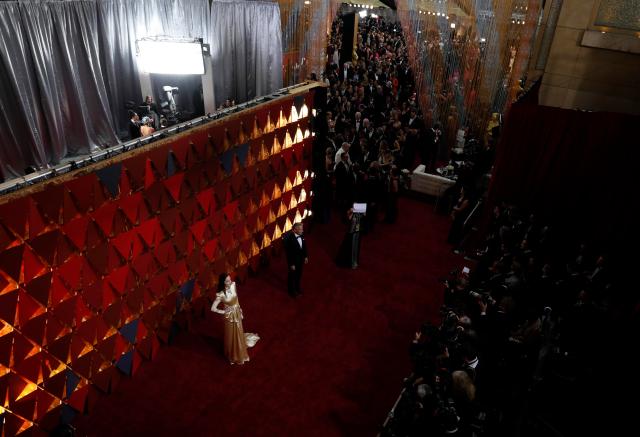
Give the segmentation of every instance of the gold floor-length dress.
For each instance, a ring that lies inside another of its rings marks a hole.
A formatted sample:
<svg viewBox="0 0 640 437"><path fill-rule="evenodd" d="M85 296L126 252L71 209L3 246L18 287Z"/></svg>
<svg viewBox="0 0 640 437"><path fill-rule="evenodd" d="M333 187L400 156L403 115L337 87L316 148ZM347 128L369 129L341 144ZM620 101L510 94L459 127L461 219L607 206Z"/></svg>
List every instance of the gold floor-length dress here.
<svg viewBox="0 0 640 437"><path fill-rule="evenodd" d="M250 360L246 348L254 346L259 339L258 334L248 333L244 333L242 321L243 317L242 309L239 304L238 297L234 290L227 294L223 292L217 294L224 305L224 351L225 355L231 364L242 364Z"/></svg>

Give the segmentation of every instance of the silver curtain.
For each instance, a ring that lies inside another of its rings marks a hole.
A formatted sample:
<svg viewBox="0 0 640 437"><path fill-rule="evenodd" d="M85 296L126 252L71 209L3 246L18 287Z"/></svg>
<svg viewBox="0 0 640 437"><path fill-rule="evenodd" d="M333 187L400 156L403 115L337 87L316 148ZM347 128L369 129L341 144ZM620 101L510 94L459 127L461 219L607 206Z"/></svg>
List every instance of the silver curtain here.
<svg viewBox="0 0 640 437"><path fill-rule="evenodd" d="M2 27L0 76L13 79L8 83L4 82L5 92L14 94L16 100L3 100L3 108L0 118L2 127L8 126L13 135L3 135L2 160L0 171L5 178L22 174L26 165L45 167L67 155L83 153L117 142L108 105L107 95L101 72L98 44L97 7L93 1L21 1L0 3Z"/></svg>
<svg viewBox="0 0 640 437"><path fill-rule="evenodd" d="M216 107L229 97L239 103L274 91L282 87L282 37L279 4L270 2L248 1L234 2L214 0L211 5L211 15L210 35L213 76L215 85Z"/></svg>
<svg viewBox="0 0 640 437"><path fill-rule="evenodd" d="M109 109L120 138L128 134L128 118L126 108L126 102L142 103L142 99L135 54L136 30L136 15L132 7L135 3L124 0L106 0L98 3L99 12L98 16L100 33L102 35L101 42L103 66L103 76L106 84L109 101Z"/></svg>
<svg viewBox="0 0 640 437"><path fill-rule="evenodd" d="M19 4L12 2L0 2L0 84L0 145L0 179L22 174L27 166L42 166L50 162L55 154L53 150L44 146L48 134L46 124L42 113L39 109L40 93L33 63L29 53L28 41L20 19Z"/></svg>
<svg viewBox="0 0 640 437"><path fill-rule="evenodd" d="M22 0L18 1L0 1L0 138L0 180L21 176L28 165L43 168L57 163L66 156L86 153L118 142L118 134L126 133L128 120L125 105L129 100L137 105L142 101L135 49L135 40L148 36L203 38L203 43L211 43L215 70L212 78L217 96L222 100L229 95L239 102L272 92L282 86L282 38L278 3L258 2L213 3L211 10L207 0ZM209 59L205 59L206 68L210 68Z"/></svg>

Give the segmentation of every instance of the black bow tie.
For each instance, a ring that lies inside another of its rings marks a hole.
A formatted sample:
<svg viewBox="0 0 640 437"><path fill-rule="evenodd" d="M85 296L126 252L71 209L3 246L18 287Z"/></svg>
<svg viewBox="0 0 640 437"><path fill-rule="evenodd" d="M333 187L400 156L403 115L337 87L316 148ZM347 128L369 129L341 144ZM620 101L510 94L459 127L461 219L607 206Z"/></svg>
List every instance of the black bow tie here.
<svg viewBox="0 0 640 437"><path fill-rule="evenodd" d="M302 238L302 236L300 235L296 235L296 238Z"/></svg>

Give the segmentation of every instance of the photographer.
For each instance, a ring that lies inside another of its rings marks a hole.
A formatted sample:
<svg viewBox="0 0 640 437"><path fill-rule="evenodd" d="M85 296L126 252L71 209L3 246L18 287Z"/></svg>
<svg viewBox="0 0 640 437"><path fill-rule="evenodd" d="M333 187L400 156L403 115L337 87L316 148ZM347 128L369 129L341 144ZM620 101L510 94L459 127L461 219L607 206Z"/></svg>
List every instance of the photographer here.
<svg viewBox="0 0 640 437"><path fill-rule="evenodd" d="M158 110L157 105L153 100L153 96L147 95L145 98L144 102L141 103L139 107L140 109L140 114L144 117L146 116L150 118L152 122L151 125L154 129L158 129L160 126L160 118Z"/></svg>

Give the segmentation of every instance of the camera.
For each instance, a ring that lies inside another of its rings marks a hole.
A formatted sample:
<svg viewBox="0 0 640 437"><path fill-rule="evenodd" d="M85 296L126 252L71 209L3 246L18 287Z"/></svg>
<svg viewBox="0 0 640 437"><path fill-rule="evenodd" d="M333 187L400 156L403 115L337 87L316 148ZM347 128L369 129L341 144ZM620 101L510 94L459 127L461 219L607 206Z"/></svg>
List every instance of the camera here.
<svg viewBox="0 0 640 437"><path fill-rule="evenodd" d="M176 92L180 89L177 87L168 86L164 86L162 87L164 92Z"/></svg>

